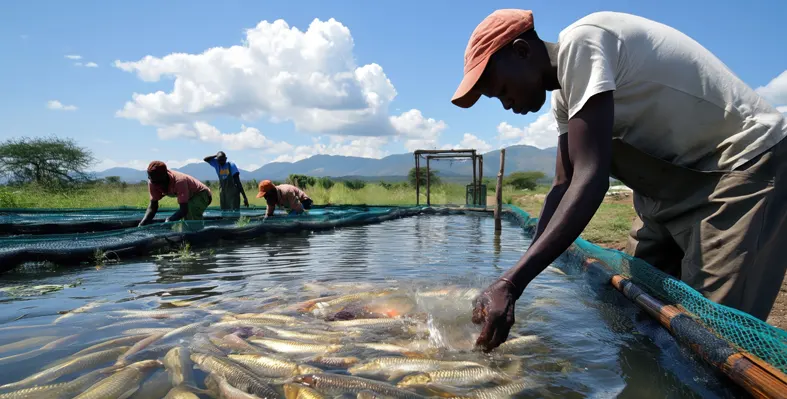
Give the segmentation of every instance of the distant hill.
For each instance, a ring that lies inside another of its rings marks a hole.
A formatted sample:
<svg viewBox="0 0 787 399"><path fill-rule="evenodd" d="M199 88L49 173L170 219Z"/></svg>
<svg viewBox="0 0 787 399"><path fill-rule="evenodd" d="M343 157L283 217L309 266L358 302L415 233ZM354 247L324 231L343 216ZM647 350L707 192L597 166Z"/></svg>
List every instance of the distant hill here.
<svg viewBox="0 0 787 399"><path fill-rule="evenodd" d="M283 180L290 174L301 174L318 177L351 177L366 180L379 180L394 181L406 176L414 164L414 158L412 153L392 155L381 159L327 155L317 155L293 163L285 162L276 162L267 164L254 171L240 170L242 180L257 179ZM542 149L525 145L506 147L506 159L505 172L508 174L519 171L540 171L549 176L554 175L555 159L555 148ZM464 176L472 176L472 164L468 161L453 160L432 161L430 166L439 172L441 177L457 180ZM123 181L136 182L148 179L145 172L129 168L113 168L96 173L96 177L119 176ZM214 169L206 163L188 164L177 170L203 180L217 180ZM500 150L484 153L484 177L496 177L500 161Z"/></svg>

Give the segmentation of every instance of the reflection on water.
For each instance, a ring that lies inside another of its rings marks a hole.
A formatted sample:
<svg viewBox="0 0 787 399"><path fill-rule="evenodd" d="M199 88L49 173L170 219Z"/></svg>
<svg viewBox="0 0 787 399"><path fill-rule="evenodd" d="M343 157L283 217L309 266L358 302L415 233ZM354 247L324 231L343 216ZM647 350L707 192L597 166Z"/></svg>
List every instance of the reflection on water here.
<svg viewBox="0 0 787 399"><path fill-rule="evenodd" d="M160 365L141 362L146 359L163 359L173 348L182 347L198 365L194 384L200 397L223 383L213 361L228 361L253 377L250 385L225 375L243 390L282 396L285 385L296 390L310 384L330 395L353 392L346 381L297 376L322 370L330 374L357 376L375 394L394 397L467 395L481 397L736 397L741 392L694 360L657 323L649 319L612 288L592 276L568 276L550 267L530 285L517 305L516 321L509 346L486 355L471 350L479 329L469 321L473 295L518 260L530 242L516 226L504 222L503 232L497 235L490 217L453 215L406 218L376 225L282 235L271 234L238 245L223 244L208 251L131 261L108 266L58 270L42 268L4 275L0 300L0 385L0 394L27 387L75 380L69 389L85 389L121 371L104 369L117 361L117 353L106 353L110 357L60 375L30 378L54 362L111 339L102 350L134 345L133 336L152 341L127 357L124 364L137 364L121 370L141 377L122 381L127 385L147 387L134 397L163 397L152 388L161 377ZM265 361L270 357L299 366L278 376ZM405 365L385 363L389 357L401 357ZM87 372L100 369L107 372L96 377ZM360 364L340 364L354 357ZM61 397L75 397L60 387ZM172 383L159 387L166 394ZM57 338L75 336L53 345Z"/></svg>

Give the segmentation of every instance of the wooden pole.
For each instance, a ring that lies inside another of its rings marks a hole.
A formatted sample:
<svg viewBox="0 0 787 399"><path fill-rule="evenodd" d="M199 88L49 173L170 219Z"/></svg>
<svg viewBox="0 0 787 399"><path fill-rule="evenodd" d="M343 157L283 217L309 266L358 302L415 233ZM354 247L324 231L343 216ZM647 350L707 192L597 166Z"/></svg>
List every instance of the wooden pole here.
<svg viewBox="0 0 787 399"><path fill-rule="evenodd" d="M420 205L420 186L419 165L419 156L417 152L415 155L415 169L416 191L416 205Z"/></svg>
<svg viewBox="0 0 787 399"><path fill-rule="evenodd" d="M473 179L472 183L473 191L473 205L477 204L477 195L476 178L477 180L476 161L477 161L475 152L474 149L472 153L473 173Z"/></svg>
<svg viewBox="0 0 787 399"><path fill-rule="evenodd" d="M501 221L502 205L502 197L503 179L504 173L505 153L505 149L501 149L500 156L500 167L499 172L497 176L496 191L496 201L494 214L495 224L495 231L501 231L502 229Z"/></svg>
<svg viewBox="0 0 787 399"><path fill-rule="evenodd" d="M430 159L427 155L426 160L426 196L427 206L431 206L430 195Z"/></svg>
<svg viewBox="0 0 787 399"><path fill-rule="evenodd" d="M481 187L483 184L483 155L478 155L479 161L479 191L481 191ZM486 191L484 189L479 195L479 201L481 201L485 199L486 195Z"/></svg>

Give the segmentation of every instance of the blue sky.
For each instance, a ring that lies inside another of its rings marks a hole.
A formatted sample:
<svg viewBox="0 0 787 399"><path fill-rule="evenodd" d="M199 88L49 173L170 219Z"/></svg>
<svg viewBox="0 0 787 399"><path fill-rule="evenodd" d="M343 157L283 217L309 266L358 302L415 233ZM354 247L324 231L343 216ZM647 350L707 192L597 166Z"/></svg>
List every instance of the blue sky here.
<svg viewBox="0 0 787 399"><path fill-rule="evenodd" d="M536 28L543 39L555 41L560 30L590 12L608 10L637 14L673 26L706 46L753 88L761 87L774 106L787 106L787 74L780 76L787 68L784 27L787 3L778 1L751 3L704 1L625 2L624 1L421 1L369 2L169 1L163 2L49 1L3 2L0 6L0 49L7 59L0 66L0 96L1 141L12 137L57 135L72 138L95 152L98 170L111 166L141 167L156 158L178 165L223 150L245 170L276 160L291 161L319 153L379 157L412 149L470 146L486 150L519 142L548 148L556 139L547 105L536 115L518 116L504 110L498 102L484 98L471 110L456 108L449 100L461 78L463 54L470 32L487 15L497 8L526 8L534 10ZM289 27L272 23L282 18ZM309 28L315 18L323 21Z"/></svg>

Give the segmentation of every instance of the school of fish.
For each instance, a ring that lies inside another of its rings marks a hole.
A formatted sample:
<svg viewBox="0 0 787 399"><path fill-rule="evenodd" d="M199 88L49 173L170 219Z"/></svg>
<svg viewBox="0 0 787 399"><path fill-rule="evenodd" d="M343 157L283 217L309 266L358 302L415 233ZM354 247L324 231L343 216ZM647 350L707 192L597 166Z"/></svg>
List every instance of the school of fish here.
<svg viewBox="0 0 787 399"><path fill-rule="evenodd" d="M112 309L112 303L95 302L63 313L50 324L0 326L0 366L4 369L56 353L61 355L25 378L0 383L0 399L42 398L47 399L137 399L260 398L267 399L380 398L413 399L429 397L452 398L505 399L527 394L538 396L545 383L524 373L522 354L546 349L543 341L536 335L512 335L503 346L485 355L472 347L479 330L469 320L469 307L478 290L456 287L419 290L358 284L329 284L305 283L297 294L276 289L254 298L227 298L211 301L211 297L190 301L173 301L154 309ZM84 320L102 320L88 328Z"/></svg>

